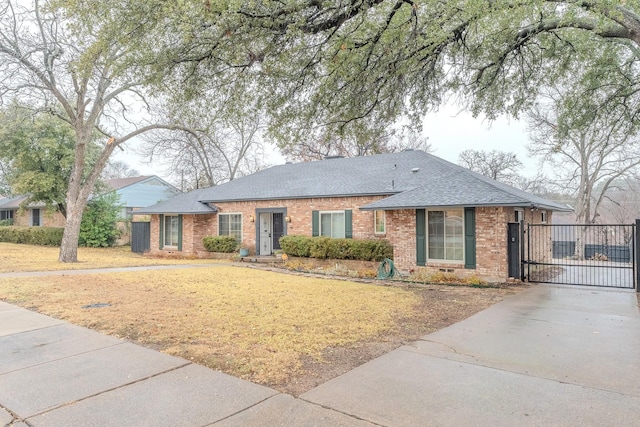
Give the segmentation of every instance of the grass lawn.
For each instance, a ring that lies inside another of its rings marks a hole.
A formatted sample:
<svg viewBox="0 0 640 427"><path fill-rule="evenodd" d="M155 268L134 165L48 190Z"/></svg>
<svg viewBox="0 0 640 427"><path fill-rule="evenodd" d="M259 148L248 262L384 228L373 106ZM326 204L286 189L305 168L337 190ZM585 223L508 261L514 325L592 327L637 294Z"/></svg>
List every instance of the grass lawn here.
<svg viewBox="0 0 640 427"><path fill-rule="evenodd" d="M30 271L43 271L84 269L140 266L185 264L216 263L216 260L188 259L171 259L146 257L132 252L129 246L113 248L86 248L82 247L78 249L78 263L58 263L59 248L6 243L0 243L0 273Z"/></svg>
<svg viewBox="0 0 640 427"><path fill-rule="evenodd" d="M278 390L296 395L409 341L465 318L518 290L513 288L489 289L443 286L402 287L319 278L218 264L207 267L124 273L97 273L69 276L49 276L0 279L0 300L19 305L66 321L130 340ZM86 262L94 267L104 266L118 251L93 251L96 260ZM2 265L12 271L32 266L20 267ZM100 308L87 307L97 303L109 304ZM52 268L50 262L37 265ZM41 249L25 246L24 251Z"/></svg>

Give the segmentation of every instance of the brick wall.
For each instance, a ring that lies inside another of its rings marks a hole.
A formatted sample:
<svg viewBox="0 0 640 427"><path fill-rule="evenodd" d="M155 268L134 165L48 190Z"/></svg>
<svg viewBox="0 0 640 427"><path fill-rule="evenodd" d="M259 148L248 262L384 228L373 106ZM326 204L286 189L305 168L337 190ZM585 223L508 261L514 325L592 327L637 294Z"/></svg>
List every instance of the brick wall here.
<svg viewBox="0 0 640 427"><path fill-rule="evenodd" d="M394 247L394 262L399 269L406 271L420 269L432 272L444 271L462 277L475 275L491 280L505 280L508 275L507 252L507 224L515 219L514 208L500 207L476 207L476 269L464 269L464 263L435 263L427 261L427 267L416 267L416 239L415 210L406 209L386 212L386 234L374 234L374 211L363 211L358 208L383 198L379 196L346 198L325 198L215 203L218 212L226 214L236 213L242 215L243 244L250 249L250 254L255 254L256 239L257 209L286 209L286 215L291 219L290 223L285 222L285 235L312 235L312 211L352 210L353 239L370 239L383 238L389 240ZM169 249L159 250L159 237L158 214L151 217L151 254L167 255L202 256L205 252L202 242L202 237L218 235L218 217L215 213L206 215L183 215L183 232L182 253ZM525 221L539 219L539 212L524 209Z"/></svg>
<svg viewBox="0 0 640 427"><path fill-rule="evenodd" d="M64 227L65 223L65 219L61 213L56 211L52 213L45 208L40 208L40 226L51 227ZM31 226L31 208L14 211L14 226Z"/></svg>

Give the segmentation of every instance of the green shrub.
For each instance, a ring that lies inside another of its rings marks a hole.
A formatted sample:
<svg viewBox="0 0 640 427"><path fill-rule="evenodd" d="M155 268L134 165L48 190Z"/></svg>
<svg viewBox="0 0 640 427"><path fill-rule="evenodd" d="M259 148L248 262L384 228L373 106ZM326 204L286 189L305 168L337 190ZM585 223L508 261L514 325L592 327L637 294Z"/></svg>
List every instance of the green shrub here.
<svg viewBox="0 0 640 427"><path fill-rule="evenodd" d="M393 258L393 248L388 241L380 239L336 239L325 237L291 236L285 236L280 239L280 245L282 249L287 255L299 257L309 257L321 259L339 259L350 260L381 261L386 258Z"/></svg>
<svg viewBox="0 0 640 427"><path fill-rule="evenodd" d="M309 236L289 235L288 236L284 236L279 239L280 245L283 252L290 256L301 257L311 257L311 246L312 240Z"/></svg>
<svg viewBox="0 0 640 427"><path fill-rule="evenodd" d="M238 248L238 242L234 237L230 236L211 236L203 238L203 244L206 250L210 252L214 252L229 253L235 252Z"/></svg>
<svg viewBox="0 0 640 427"><path fill-rule="evenodd" d="M118 200L119 196L114 192L110 192L91 200L83 213L79 237L79 245L90 247L109 247L113 246L120 235L117 224L120 208Z"/></svg>
<svg viewBox="0 0 640 427"><path fill-rule="evenodd" d="M12 226L13 224L13 219L11 218L7 218L9 219L1 220L0 221L0 226Z"/></svg>
<svg viewBox="0 0 640 427"><path fill-rule="evenodd" d="M63 228L49 227L24 227L9 226L0 228L0 242L17 243L47 246L60 246L61 244L63 232Z"/></svg>

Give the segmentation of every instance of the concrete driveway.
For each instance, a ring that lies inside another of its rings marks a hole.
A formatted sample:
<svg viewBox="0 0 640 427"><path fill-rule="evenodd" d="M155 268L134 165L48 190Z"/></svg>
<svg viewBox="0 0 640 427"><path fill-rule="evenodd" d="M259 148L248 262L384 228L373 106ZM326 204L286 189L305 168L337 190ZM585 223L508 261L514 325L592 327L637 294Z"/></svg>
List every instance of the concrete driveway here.
<svg viewBox="0 0 640 427"><path fill-rule="evenodd" d="M374 360L301 396L305 400L385 426L523 426L640 426L640 316L635 292L587 288L537 285L469 318Z"/></svg>
<svg viewBox="0 0 640 427"><path fill-rule="evenodd" d="M537 285L463 321L389 353L296 398L172 357L20 308L0 302L0 425L20 426L348 426L638 426L640 422L640 315L635 292L587 288Z"/></svg>

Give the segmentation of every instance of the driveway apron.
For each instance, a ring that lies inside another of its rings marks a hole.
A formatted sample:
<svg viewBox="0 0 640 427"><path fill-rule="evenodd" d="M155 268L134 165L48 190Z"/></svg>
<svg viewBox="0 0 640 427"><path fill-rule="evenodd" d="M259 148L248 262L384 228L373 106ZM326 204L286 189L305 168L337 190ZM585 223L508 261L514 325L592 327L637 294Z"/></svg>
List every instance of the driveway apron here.
<svg viewBox="0 0 640 427"><path fill-rule="evenodd" d="M400 348L357 368L302 395L302 399L385 426L437 425L442 426L513 426L517 425L548 426L638 426L640 421L640 316L636 294L631 291L617 291L595 288L536 285L463 321L424 337L419 341Z"/></svg>

